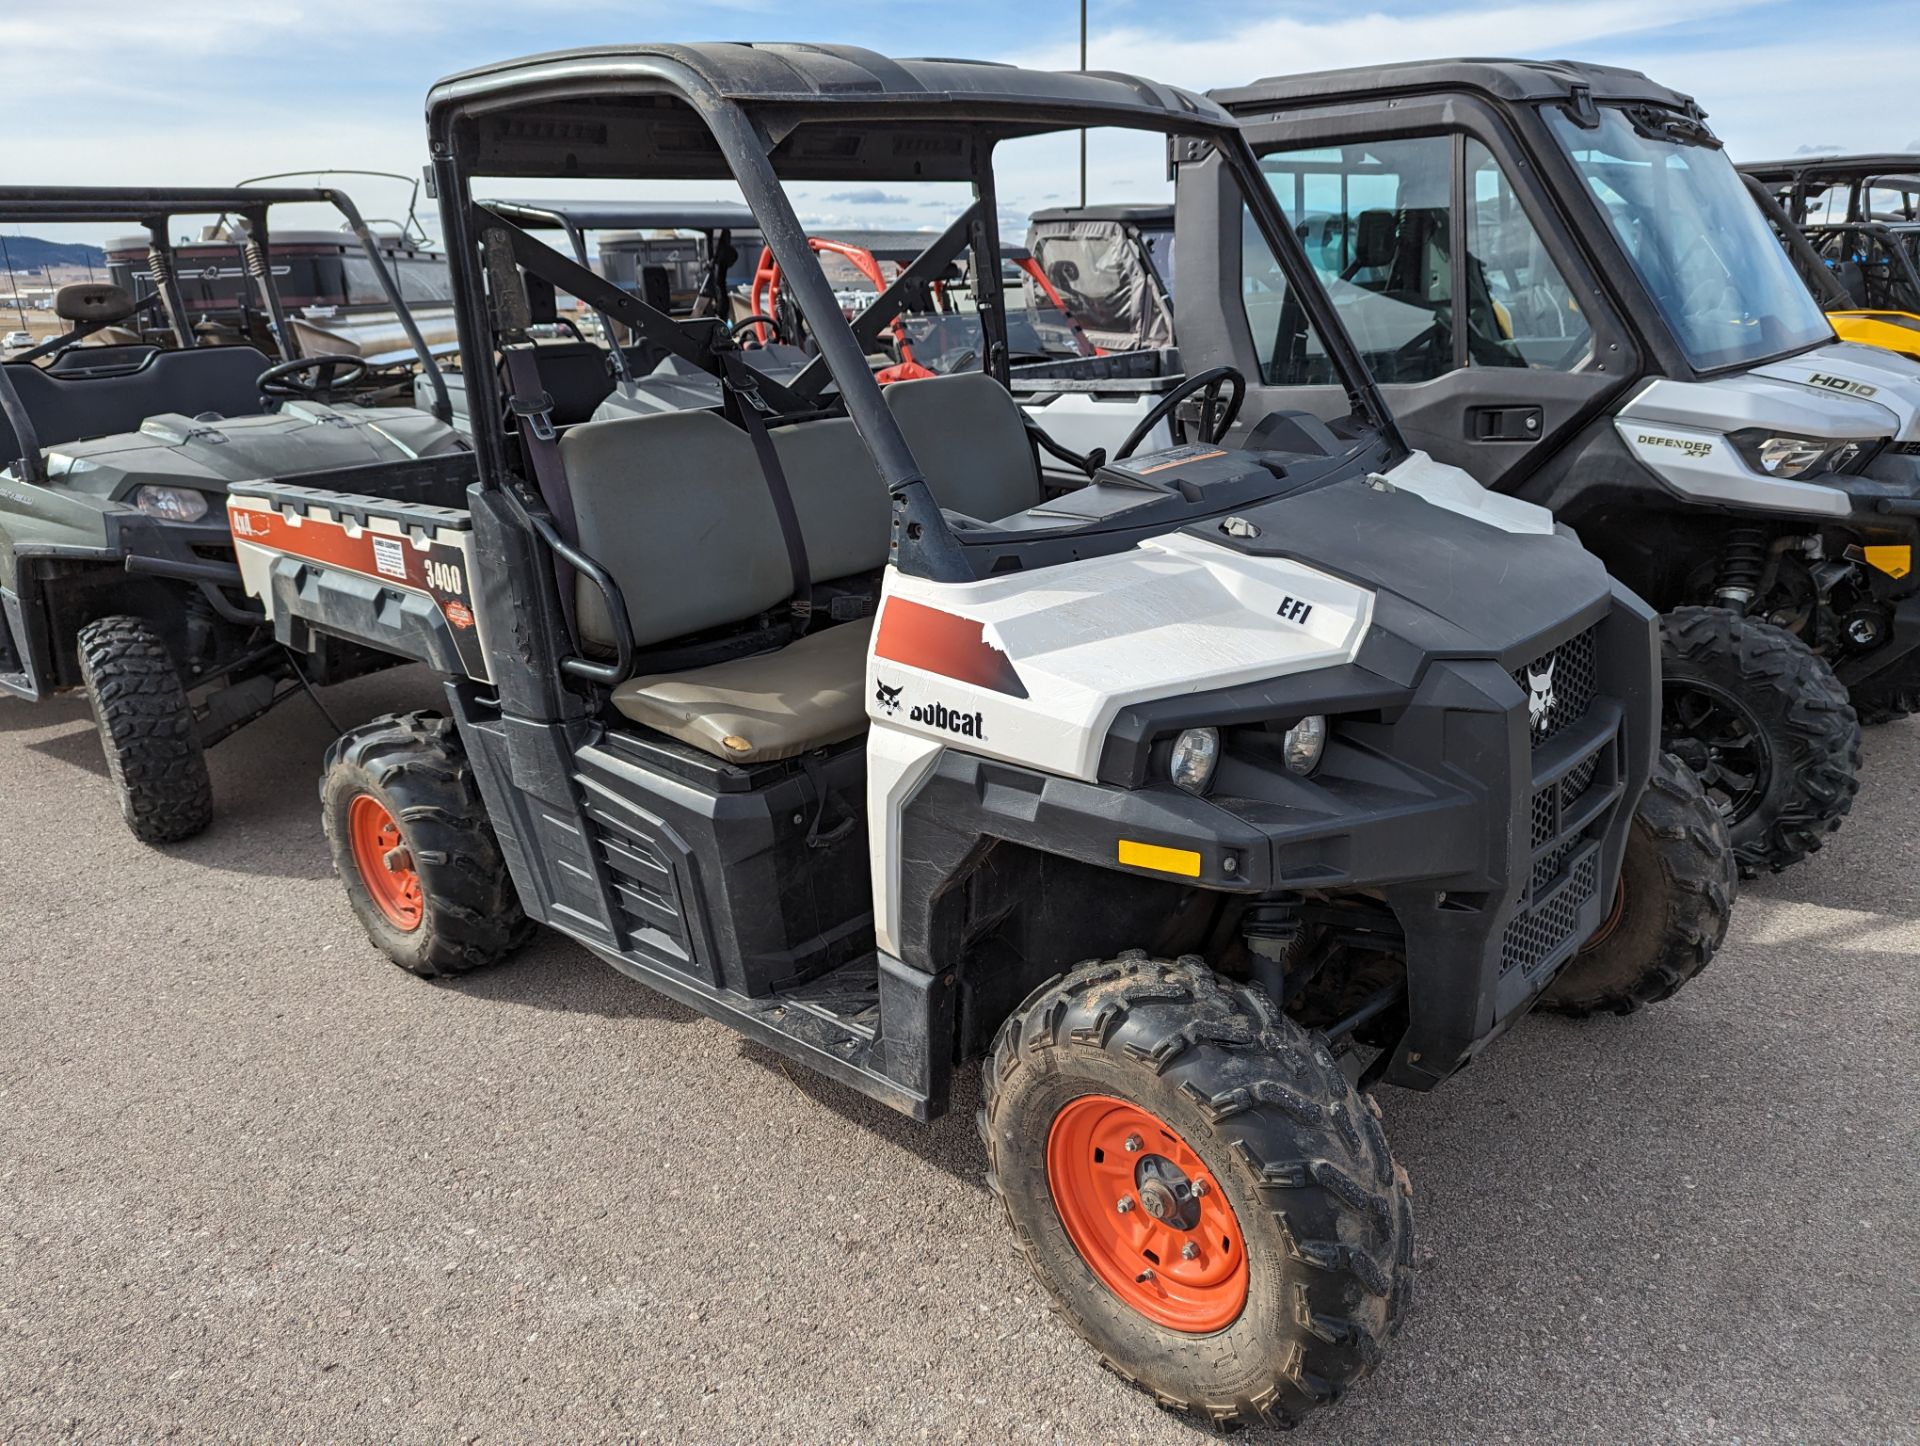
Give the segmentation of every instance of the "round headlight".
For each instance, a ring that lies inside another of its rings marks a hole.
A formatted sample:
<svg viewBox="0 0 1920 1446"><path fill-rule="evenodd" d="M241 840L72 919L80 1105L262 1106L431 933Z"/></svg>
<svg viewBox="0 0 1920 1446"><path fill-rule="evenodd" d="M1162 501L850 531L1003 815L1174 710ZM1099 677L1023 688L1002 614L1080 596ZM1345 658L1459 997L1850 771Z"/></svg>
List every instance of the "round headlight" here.
<svg viewBox="0 0 1920 1446"><path fill-rule="evenodd" d="M142 512L164 521L186 523L196 522L205 517L208 511L208 503L204 494L193 490L166 486L142 485L133 494L133 505Z"/></svg>
<svg viewBox="0 0 1920 1446"><path fill-rule="evenodd" d="M1194 794L1203 793L1210 783L1219 755L1219 736L1216 729L1208 727L1185 730L1179 734L1172 747L1169 765L1169 778L1177 787Z"/></svg>
<svg viewBox="0 0 1920 1446"><path fill-rule="evenodd" d="M1327 720L1323 715L1310 715L1302 719L1284 734L1282 752L1284 765L1290 771L1303 776L1312 773L1321 761L1328 735Z"/></svg>

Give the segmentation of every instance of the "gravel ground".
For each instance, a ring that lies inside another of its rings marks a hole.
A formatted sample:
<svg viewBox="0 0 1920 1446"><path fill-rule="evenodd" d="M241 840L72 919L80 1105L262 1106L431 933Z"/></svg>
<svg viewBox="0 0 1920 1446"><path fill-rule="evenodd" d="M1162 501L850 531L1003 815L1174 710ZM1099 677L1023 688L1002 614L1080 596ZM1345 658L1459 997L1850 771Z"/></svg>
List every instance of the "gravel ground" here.
<svg viewBox="0 0 1920 1446"><path fill-rule="evenodd" d="M145 1438L1194 1441L1207 1436L1103 1374L1015 1262L984 1192L970 1071L948 1119L920 1127L744 1042L546 934L510 965L450 987L409 979L368 946L330 872L313 787L329 728L298 702L214 751L219 820L206 837L161 852L136 845L114 812L84 705L0 703L0 1441ZM1866 791L1850 825L1812 864L1747 889L1722 958L1685 996L1628 1020L1526 1022L1463 1078L1433 1096L1385 1095L1388 1132L1415 1184L1422 1270L1414 1320L1373 1379L1292 1439L1920 1440L1920 985L1920 884L1910 837L1920 813L1920 724L1870 733ZM402 672L333 691L345 723L433 697L421 675Z"/></svg>

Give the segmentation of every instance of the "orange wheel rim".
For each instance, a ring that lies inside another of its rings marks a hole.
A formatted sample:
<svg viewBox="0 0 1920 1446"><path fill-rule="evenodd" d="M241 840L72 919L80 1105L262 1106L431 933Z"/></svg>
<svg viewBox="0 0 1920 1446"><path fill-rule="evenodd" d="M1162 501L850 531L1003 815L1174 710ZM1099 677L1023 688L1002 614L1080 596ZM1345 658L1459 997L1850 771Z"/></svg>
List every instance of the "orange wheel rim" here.
<svg viewBox="0 0 1920 1446"><path fill-rule="evenodd" d="M421 884L410 853L396 821L387 808L369 794L356 795L349 808L348 831L352 854L360 878L374 904L389 922L404 932L420 927L424 914Z"/></svg>
<svg viewBox="0 0 1920 1446"><path fill-rule="evenodd" d="M1047 1175L1056 1210L1071 1241L1096 1276L1122 1301L1159 1325L1189 1334L1224 1329L1243 1312L1249 1286L1244 1236L1216 1178L1180 1136L1154 1115L1118 1098L1090 1094L1071 1101L1055 1117L1047 1143Z"/></svg>
<svg viewBox="0 0 1920 1446"><path fill-rule="evenodd" d="M1616 883L1616 891L1609 913L1586 943L1581 946L1580 953L1586 953L1600 946L1616 931L1624 916L1625 894L1624 878Z"/></svg>

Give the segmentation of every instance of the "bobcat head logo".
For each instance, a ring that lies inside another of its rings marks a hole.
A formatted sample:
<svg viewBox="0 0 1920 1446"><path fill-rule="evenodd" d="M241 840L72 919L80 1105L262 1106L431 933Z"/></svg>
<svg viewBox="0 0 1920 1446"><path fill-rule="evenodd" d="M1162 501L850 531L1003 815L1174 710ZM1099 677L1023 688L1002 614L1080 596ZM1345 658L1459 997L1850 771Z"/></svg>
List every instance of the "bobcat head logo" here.
<svg viewBox="0 0 1920 1446"><path fill-rule="evenodd" d="M1557 660L1552 660L1542 670L1529 669L1526 674L1528 686L1528 716L1531 730L1537 733L1548 724L1556 704L1556 698L1553 687L1554 670Z"/></svg>
<svg viewBox="0 0 1920 1446"><path fill-rule="evenodd" d="M889 717L894 716L899 711L904 684L890 687L883 683L877 683L875 697L877 702Z"/></svg>

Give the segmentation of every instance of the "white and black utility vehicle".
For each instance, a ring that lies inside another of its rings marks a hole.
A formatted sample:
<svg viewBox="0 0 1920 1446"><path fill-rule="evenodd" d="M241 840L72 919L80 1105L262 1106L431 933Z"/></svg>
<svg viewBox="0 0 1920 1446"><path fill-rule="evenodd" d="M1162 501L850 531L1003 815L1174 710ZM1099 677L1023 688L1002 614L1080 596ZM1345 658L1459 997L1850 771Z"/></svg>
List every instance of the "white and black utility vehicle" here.
<svg viewBox="0 0 1920 1446"><path fill-rule="evenodd" d="M460 501L474 475L472 452L448 424L447 396L429 349L388 268L382 247L345 193L330 189L0 188L0 224L140 225L151 239L139 299L118 283L77 283L60 288L55 306L67 329L0 365L0 692L31 701L83 688L97 718L112 783L128 826L143 842L171 843L201 832L214 816L206 749L292 695L392 662L389 655L324 637L297 655L275 640L259 607L244 596L224 504L229 487L267 475L418 502ZM331 207L391 307L380 327L407 339L393 354L305 351L298 293L288 295L268 224L281 207ZM230 317L260 317L260 343L209 341L175 271L175 229L186 216L214 217L242 263L222 294ZM409 407L417 374L426 378L432 407ZM251 289L255 305L242 308L234 288Z"/></svg>
<svg viewBox="0 0 1920 1446"><path fill-rule="evenodd" d="M1228 116L1204 98L1127 76L1047 73L822 45L620 45L514 61L441 81L427 101L432 160L458 306L480 480L457 509L264 483L229 499L240 568L287 645L333 635L426 661L445 676L446 712L379 719L333 745L322 786L324 821L349 898L376 945L417 974L453 974L501 959L539 922L752 1039L921 1119L945 1110L956 1064L985 1058L983 1129L990 1182L1022 1252L1075 1328L1126 1378L1211 1421L1292 1421L1363 1377L1405 1316L1413 1262L1410 1196L1365 1089L1438 1086L1541 999L1568 1011L1624 1010L1671 993L1707 963L1723 934L1735 876L1723 826L1694 781L1657 754L1654 617L1540 508L1491 494L1403 443ZM1106 461L1065 492L1043 488L1036 440L1007 391L995 162L1105 126L1173 135L1242 177L1255 225L1319 331L1350 404L1340 418L1276 417L1247 452L1208 442ZM513 180L737 181L779 266L814 359L784 381L744 366L721 318L670 316L475 199ZM940 247L970 249L984 368L880 386L866 354L896 295L847 320L789 199L816 184L914 186L955 210ZM601 419L557 412L531 298L558 287L711 377L717 405Z"/></svg>
<svg viewBox="0 0 1920 1446"><path fill-rule="evenodd" d="M1728 818L1744 870L1778 870L1815 850L1853 804L1860 747L1854 702L1871 717L1893 716L1919 695L1920 365L1887 352L1839 343L1693 101L1633 71L1563 62L1453 60L1286 76L1212 94L1242 121L1266 179L1410 442L1496 491L1548 506L1620 579L1660 609L1665 666L1663 743L1697 772ZM1298 304L1249 230L1231 169L1195 154L1177 168L1179 344L1188 371L1230 363L1249 375L1247 418L1341 411L1339 379L1310 314Z"/></svg>

